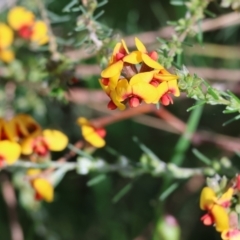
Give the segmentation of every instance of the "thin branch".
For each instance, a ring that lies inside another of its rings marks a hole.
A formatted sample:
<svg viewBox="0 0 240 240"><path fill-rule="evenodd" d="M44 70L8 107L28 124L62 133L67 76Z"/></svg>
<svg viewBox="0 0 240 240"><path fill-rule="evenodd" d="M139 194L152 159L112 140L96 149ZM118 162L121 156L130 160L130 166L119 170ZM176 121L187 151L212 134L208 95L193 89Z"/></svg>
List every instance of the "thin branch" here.
<svg viewBox="0 0 240 240"><path fill-rule="evenodd" d="M14 240L24 240L23 232L20 224L18 219L17 210L17 202L15 193L14 188L7 174L3 172L2 172L0 176L0 178L2 186L2 192L3 198L7 206L8 215L10 227L11 235L11 239Z"/></svg>
<svg viewBox="0 0 240 240"><path fill-rule="evenodd" d="M37 4L43 20L47 26L48 30L49 42L49 51L50 51L52 55L52 59L53 61L57 61L60 60L60 53L58 51L58 45L54 34L51 27L51 23L48 17L48 15L44 5L42 1L43 0L35 0Z"/></svg>

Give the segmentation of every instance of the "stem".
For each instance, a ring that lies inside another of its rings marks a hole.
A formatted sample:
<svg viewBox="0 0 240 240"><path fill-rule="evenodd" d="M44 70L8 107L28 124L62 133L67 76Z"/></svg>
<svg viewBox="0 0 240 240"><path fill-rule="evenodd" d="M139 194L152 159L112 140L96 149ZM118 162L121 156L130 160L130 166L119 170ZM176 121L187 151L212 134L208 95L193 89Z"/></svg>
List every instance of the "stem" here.
<svg viewBox="0 0 240 240"><path fill-rule="evenodd" d="M60 53L58 51L58 45L54 34L53 33L51 26L51 23L48 17L48 15L44 5L42 1L43 0L35 0L38 6L41 16L43 20L47 26L48 30L49 42L49 50L52 54L52 60L57 62L58 61L60 60Z"/></svg>
<svg viewBox="0 0 240 240"><path fill-rule="evenodd" d="M2 194L4 199L7 206L7 209L10 227L11 235L11 239L14 240L24 240L23 232L20 224L18 220L17 210L16 205L17 207L17 202L15 192L12 184L9 179L8 175L6 173L2 173L0 177L1 182L2 186Z"/></svg>

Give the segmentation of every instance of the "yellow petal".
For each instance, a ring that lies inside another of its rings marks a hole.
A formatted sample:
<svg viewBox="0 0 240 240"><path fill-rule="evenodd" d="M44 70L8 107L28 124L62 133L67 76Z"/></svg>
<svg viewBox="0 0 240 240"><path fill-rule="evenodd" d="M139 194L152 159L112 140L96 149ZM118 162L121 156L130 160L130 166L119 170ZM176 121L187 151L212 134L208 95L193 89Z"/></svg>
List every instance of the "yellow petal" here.
<svg viewBox="0 0 240 240"><path fill-rule="evenodd" d="M150 72L146 72L135 74L130 80L130 85L131 85L141 82L150 83L153 78L154 72L156 71L148 71Z"/></svg>
<svg viewBox="0 0 240 240"><path fill-rule="evenodd" d="M8 48L12 43L13 41L13 34L14 36L12 29L7 26L6 24L2 23L0 23L0 49Z"/></svg>
<svg viewBox="0 0 240 240"><path fill-rule="evenodd" d="M202 190L200 198L200 208L203 210L208 210L209 206L214 203L215 198L216 200L216 195L214 191L210 188L208 187L204 187Z"/></svg>
<svg viewBox="0 0 240 240"><path fill-rule="evenodd" d="M120 75L120 72L114 76L109 78L109 88L110 90L114 90L117 85Z"/></svg>
<svg viewBox="0 0 240 240"><path fill-rule="evenodd" d="M97 148L100 148L105 146L105 140L96 133L95 129L86 118L81 117L79 118L78 118L77 122L80 126L81 127L82 135L86 141L90 143L93 146Z"/></svg>
<svg viewBox="0 0 240 240"><path fill-rule="evenodd" d="M50 150L55 151L60 151L67 147L68 141L68 137L60 131L47 129L43 131L43 136L46 141L48 145Z"/></svg>
<svg viewBox="0 0 240 240"><path fill-rule="evenodd" d="M38 45L42 45L48 42L49 38L48 36L48 32L47 25L42 21L36 21L33 26L33 34L31 36L31 41L32 41L38 44Z"/></svg>
<svg viewBox="0 0 240 240"><path fill-rule="evenodd" d="M180 96L180 91L178 87L177 80L172 80L167 82L168 86L168 91L170 91L173 95L177 97Z"/></svg>
<svg viewBox="0 0 240 240"><path fill-rule="evenodd" d="M110 96L110 97L113 102L118 108L120 110L125 110L126 106L122 103L121 102L118 97L116 91L114 90L115 91L111 91Z"/></svg>
<svg viewBox="0 0 240 240"><path fill-rule="evenodd" d="M127 46L124 40L123 39L121 40L122 46L127 54L129 53Z"/></svg>
<svg viewBox="0 0 240 240"><path fill-rule="evenodd" d="M231 201L234 191L234 189L230 187L218 200L215 201L220 205L225 203Z"/></svg>
<svg viewBox="0 0 240 240"><path fill-rule="evenodd" d="M30 26L33 24L35 16L34 15L31 11L29 11L23 7L18 6L13 8L9 11L8 16L7 15L9 25L15 30L19 30L22 26Z"/></svg>
<svg viewBox="0 0 240 240"><path fill-rule="evenodd" d="M15 124L15 123L14 119L12 119L8 121L5 120L2 125L2 132L8 140L12 141L16 141L18 140L17 131Z"/></svg>
<svg viewBox="0 0 240 240"><path fill-rule="evenodd" d="M132 93L132 89L127 79L120 79L118 82L117 86L115 90L116 94L116 99L117 99L121 102L125 100L128 96L129 95Z"/></svg>
<svg viewBox="0 0 240 240"><path fill-rule="evenodd" d="M133 85L132 86L132 93L136 96L140 97L142 99L147 103L149 104L152 103L157 103L159 99L158 97L158 93L157 88L150 84L146 83L142 82L144 83L137 83Z"/></svg>
<svg viewBox="0 0 240 240"><path fill-rule="evenodd" d="M154 78L155 78L161 81L167 81L176 80L179 78L177 77L179 76L170 74L166 74L156 73L158 74L154 74Z"/></svg>
<svg viewBox="0 0 240 240"><path fill-rule="evenodd" d="M158 94L159 95L159 99L166 93L168 92L168 84L165 80L164 82L160 83L157 88Z"/></svg>
<svg viewBox="0 0 240 240"><path fill-rule="evenodd" d="M32 181L32 183L33 187L38 194L46 201L48 202L52 202L54 197L54 189L52 185L51 185L49 181L43 178L37 178Z"/></svg>
<svg viewBox="0 0 240 240"><path fill-rule="evenodd" d="M135 44L138 50L139 51L143 53L147 53L147 50L143 43L136 37L135 38Z"/></svg>
<svg viewBox="0 0 240 240"><path fill-rule="evenodd" d="M0 156L5 160L8 165L10 165L14 163L18 160L19 157L21 152L21 148L19 144L17 143L6 140L2 140L4 141L0 141Z"/></svg>
<svg viewBox="0 0 240 240"><path fill-rule="evenodd" d="M8 49L2 49L4 50L0 50L0 60L2 60L4 62L8 63L12 62L15 58L14 52L12 50ZM0 37L1 39L1 35ZM1 42L0 44L1 46Z"/></svg>
<svg viewBox="0 0 240 240"><path fill-rule="evenodd" d="M91 128L91 126L84 125L83 127L82 125L82 134L85 140L91 144L93 146L97 148L99 148L104 147L106 143L105 144L105 140L98 135L95 131L95 130Z"/></svg>
<svg viewBox="0 0 240 240"><path fill-rule="evenodd" d="M28 137L22 140L20 144L21 144L21 150L22 154L27 155L29 155L33 153L33 145L34 137L32 136L30 137Z"/></svg>
<svg viewBox="0 0 240 240"><path fill-rule="evenodd" d="M144 63L148 66L154 69L159 69L157 70L163 69L163 66L151 58L146 54L142 54L142 58Z"/></svg>
<svg viewBox="0 0 240 240"><path fill-rule="evenodd" d="M142 53L138 51L134 51L124 57L123 60L125 62L132 64L138 64L143 61L142 58Z"/></svg>
<svg viewBox="0 0 240 240"><path fill-rule="evenodd" d="M118 61L109 66L101 72L101 77L106 78L110 78L116 76L118 73L119 75L123 67L123 61L119 60L121 61Z"/></svg>
<svg viewBox="0 0 240 240"><path fill-rule="evenodd" d="M228 215L225 209L222 207L216 204L215 204L210 211L214 218L216 226L216 230L220 232L224 231L229 229L229 220Z"/></svg>

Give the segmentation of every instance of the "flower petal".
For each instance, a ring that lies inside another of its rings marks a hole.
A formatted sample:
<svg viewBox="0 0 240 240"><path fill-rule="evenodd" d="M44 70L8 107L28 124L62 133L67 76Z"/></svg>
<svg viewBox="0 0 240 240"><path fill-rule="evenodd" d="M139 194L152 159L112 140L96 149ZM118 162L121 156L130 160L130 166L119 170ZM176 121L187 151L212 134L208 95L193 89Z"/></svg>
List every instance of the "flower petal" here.
<svg viewBox="0 0 240 240"><path fill-rule="evenodd" d="M164 82L160 83L157 88L159 99L166 93L168 92L168 84L165 80Z"/></svg>
<svg viewBox="0 0 240 240"><path fill-rule="evenodd" d="M156 61L151 58L146 54L142 54L142 58L144 63L148 66L154 69L158 69L159 70L164 68L163 66Z"/></svg>
<svg viewBox="0 0 240 240"><path fill-rule="evenodd" d="M138 51L134 51L124 57L123 60L125 62L132 64L138 64L143 61L142 58L142 53Z"/></svg>
<svg viewBox="0 0 240 240"><path fill-rule="evenodd" d="M212 189L208 187L204 187L202 190L200 198L200 208L203 210L208 210L209 206L213 204L216 198L216 194L215 193Z"/></svg>
<svg viewBox="0 0 240 240"><path fill-rule="evenodd" d="M12 44L13 40L13 34L14 36L12 29L5 24L4 23L0 23L0 47L1 51L5 48L9 47Z"/></svg>
<svg viewBox="0 0 240 240"><path fill-rule="evenodd" d="M86 141L90 143L93 146L97 148L99 148L104 147L106 143L105 140L96 133L95 129L86 118L81 117L79 118L78 118L77 122L80 126L81 127L82 135Z"/></svg>
<svg viewBox="0 0 240 240"><path fill-rule="evenodd" d="M61 132L56 130L47 129L43 131L43 136L46 141L48 145L50 150L55 151L60 151L67 147L68 142L68 138L65 134Z"/></svg>
<svg viewBox="0 0 240 240"><path fill-rule="evenodd" d="M29 11L23 7L18 6L13 8L9 11L8 16L7 15L9 25L15 30L19 30L22 27L28 25L26 26L30 26L33 24L35 16L34 15L31 11Z"/></svg>
<svg viewBox="0 0 240 240"><path fill-rule="evenodd" d="M110 90L114 90L117 85L120 75L120 72L114 76L109 78L109 88Z"/></svg>
<svg viewBox="0 0 240 240"><path fill-rule="evenodd" d="M31 36L31 41L32 41L40 45L42 45L48 42L49 40L48 33L48 29L46 24L44 23L46 22L40 21L36 21L33 26L33 34Z"/></svg>
<svg viewBox="0 0 240 240"><path fill-rule="evenodd" d="M215 203L211 210L211 214L213 215L215 222L216 226L215 226L217 231L221 232L229 229L229 220L228 215L225 209L222 207L216 204Z"/></svg>
<svg viewBox="0 0 240 240"><path fill-rule="evenodd" d="M131 85L141 82L150 83L153 78L153 76L156 71L148 71L150 72L146 72L135 74L130 80L130 85Z"/></svg>
<svg viewBox="0 0 240 240"><path fill-rule="evenodd" d="M149 104L152 103L157 103L159 99L158 97L158 93L157 88L156 89L153 85L146 83L137 83L133 85L132 86L132 91L133 95L137 96L144 100L145 102Z"/></svg>
<svg viewBox="0 0 240 240"><path fill-rule="evenodd" d="M216 203L223 206L224 208L224 206L228 206L229 205L233 195L234 191L234 189L230 187L220 198L216 200Z"/></svg>
<svg viewBox="0 0 240 240"><path fill-rule="evenodd" d="M18 139L17 132L14 119L12 119L8 121L4 120L3 119L2 128L2 134L1 138L4 137L9 140L12 141L17 141Z"/></svg>
<svg viewBox="0 0 240 240"><path fill-rule="evenodd" d="M143 53L147 53L147 50L143 43L136 37L135 38L135 44L138 50L139 51Z"/></svg>
<svg viewBox="0 0 240 240"><path fill-rule="evenodd" d="M129 83L127 79L120 79L118 82L118 83L115 90L116 94L116 99L117 99L121 102L125 100L132 92L131 85L130 87Z"/></svg>
<svg viewBox="0 0 240 240"><path fill-rule="evenodd" d="M54 189L52 185L51 185L49 181L43 178L37 178L32 181L32 183L33 187L36 191L44 200L48 202L52 202L54 197Z"/></svg>
<svg viewBox="0 0 240 240"><path fill-rule="evenodd" d="M124 40L123 39L121 40L122 46L127 54L129 53L127 46Z"/></svg>
<svg viewBox="0 0 240 240"><path fill-rule="evenodd" d="M8 165L10 165L16 162L18 159L21 153L21 148L19 144L17 143L6 140L2 140L4 141L0 141L0 156L5 160Z"/></svg>
<svg viewBox="0 0 240 240"><path fill-rule="evenodd" d="M161 81L166 81L177 80L178 78L178 76L177 75L167 74L156 73L155 75L154 73L154 78L155 78Z"/></svg>
<svg viewBox="0 0 240 240"><path fill-rule="evenodd" d="M115 76L120 73L123 67L123 61L119 60L121 61L118 61L109 66L101 72L101 77L106 78L110 78L114 76Z"/></svg>
<svg viewBox="0 0 240 240"><path fill-rule="evenodd" d="M117 106L119 110L125 110L126 106L122 103L121 102L119 99L119 98L115 90L113 90L112 92L111 90L110 97L113 103Z"/></svg>
<svg viewBox="0 0 240 240"><path fill-rule="evenodd" d="M168 91L170 91L173 95L177 97L180 96L180 91L178 87L177 80L172 80L167 82L168 84Z"/></svg>

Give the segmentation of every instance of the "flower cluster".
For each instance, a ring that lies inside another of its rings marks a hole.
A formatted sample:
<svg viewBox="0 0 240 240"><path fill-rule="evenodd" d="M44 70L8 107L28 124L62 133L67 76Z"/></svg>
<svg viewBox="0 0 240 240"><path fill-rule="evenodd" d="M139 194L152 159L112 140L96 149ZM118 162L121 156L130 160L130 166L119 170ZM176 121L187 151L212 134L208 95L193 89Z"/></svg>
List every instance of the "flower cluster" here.
<svg viewBox="0 0 240 240"><path fill-rule="evenodd" d="M215 179L210 179L210 183L212 181L214 182L213 187L204 187L201 193L200 200L200 208L208 212L201 218L201 219L205 225L215 225L216 231L220 232L223 240L240 240L240 230L238 226L238 206L240 186L240 175L238 175L231 183L227 184L226 178L223 178L220 182Z"/></svg>
<svg viewBox="0 0 240 240"><path fill-rule="evenodd" d="M110 101L108 104L108 108L113 110L117 108L121 110L125 110L127 102L130 107L137 107L143 101L148 104L156 104L160 102L164 105L168 105L173 102L171 94L179 97L180 93L177 82L178 76L169 73L162 65L157 62L158 56L157 51L148 52L146 48L138 38L135 38L135 42L137 50L130 53L124 41L124 40L116 44L109 62L107 68L101 72L101 78L99 81L103 89L109 97Z"/></svg>
<svg viewBox="0 0 240 240"><path fill-rule="evenodd" d="M11 120L7 120L3 118L0 118L0 167L4 167L7 165L11 165L15 163L20 157L25 160L35 162L47 162L50 158L50 151L60 151L67 147L68 139L66 135L61 132L57 130L45 129L44 131L41 127L31 116L24 114L20 114L15 116ZM31 183L36 192L36 199L38 200L43 199L49 202L53 200L53 187L47 177L32 177L35 175L39 175L41 172L35 169L31 169L27 174L31 177Z"/></svg>
<svg viewBox="0 0 240 240"><path fill-rule="evenodd" d="M26 40L36 45L42 45L48 42L49 39L48 34L48 29L46 25L43 21L35 19L35 15L30 11L21 6L17 6L13 8L8 12L7 20L8 24L4 23L0 23L0 60L7 63L11 62L15 57L13 52L10 47L13 43L14 37L14 32L16 32L16 37Z"/></svg>

